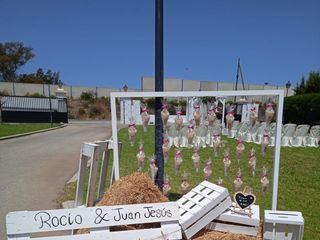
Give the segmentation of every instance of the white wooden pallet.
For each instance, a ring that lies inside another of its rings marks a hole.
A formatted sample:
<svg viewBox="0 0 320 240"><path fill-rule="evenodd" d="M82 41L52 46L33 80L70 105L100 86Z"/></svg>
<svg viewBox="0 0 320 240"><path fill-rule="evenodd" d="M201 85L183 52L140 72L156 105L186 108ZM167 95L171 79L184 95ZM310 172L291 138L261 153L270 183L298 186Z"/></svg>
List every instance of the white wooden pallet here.
<svg viewBox="0 0 320 240"><path fill-rule="evenodd" d="M90 207L51 210L33 211L27 211L11 212L7 214L6 219L7 234L8 240L25 240L29 239L42 240L108 240L125 240L129 239L136 240L178 240L182 238L181 229L179 222L179 215L178 204L174 202L169 202L165 203L158 203L110 206ZM135 230L121 231L110 231L109 227L146 223L160 223L161 227ZM90 233L73 235L53 236L60 231L81 229L84 228L90 229ZM34 233L45 233L45 236L32 237Z"/></svg>
<svg viewBox="0 0 320 240"><path fill-rule="evenodd" d="M232 203L227 189L223 187L213 184L207 181L204 181L194 188L180 199L177 202L179 206L180 218L180 224L182 228L185 238L189 239L197 233L216 218L227 209L231 206Z"/></svg>
<svg viewBox="0 0 320 240"><path fill-rule="evenodd" d="M304 223L304 219L301 212L287 211L280 211L264 210L264 216L263 239L266 240L302 240L303 238Z"/></svg>
<svg viewBox="0 0 320 240"><path fill-rule="evenodd" d="M252 213L253 213L251 217L249 215L245 214L237 213L233 212L230 208L209 224L207 225L206 229L217 231L248 235L253 236L257 236L260 222L260 220L259 205L252 205L251 207ZM237 204L233 203L232 203L233 207Z"/></svg>

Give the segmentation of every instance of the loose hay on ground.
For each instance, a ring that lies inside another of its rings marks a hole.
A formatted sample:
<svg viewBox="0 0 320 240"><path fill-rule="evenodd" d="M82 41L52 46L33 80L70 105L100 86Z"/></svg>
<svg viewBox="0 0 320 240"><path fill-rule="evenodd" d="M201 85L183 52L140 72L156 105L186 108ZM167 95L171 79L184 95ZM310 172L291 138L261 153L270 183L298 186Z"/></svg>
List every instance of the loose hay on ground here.
<svg viewBox="0 0 320 240"><path fill-rule="evenodd" d="M257 237L238 234L226 233L214 231L210 231L204 230L201 231L192 239L197 240L262 240L262 225L260 225Z"/></svg>

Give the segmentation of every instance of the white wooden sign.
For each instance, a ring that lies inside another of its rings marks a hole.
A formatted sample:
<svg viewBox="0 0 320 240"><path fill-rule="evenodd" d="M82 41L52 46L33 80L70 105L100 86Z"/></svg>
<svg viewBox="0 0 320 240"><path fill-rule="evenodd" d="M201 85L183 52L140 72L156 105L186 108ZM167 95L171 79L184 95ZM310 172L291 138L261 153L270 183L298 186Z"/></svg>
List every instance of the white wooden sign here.
<svg viewBox="0 0 320 240"><path fill-rule="evenodd" d="M99 230L106 230L104 238L93 238L91 234L87 234L88 238L78 238L83 235L56 237L53 239L110 239L107 237L113 234L119 234L113 237L113 239L162 239L162 234L166 235L167 239L181 239L181 229L178 222L180 216L177 203L172 202L166 203L154 203L146 204L126 205L104 206L98 207L80 208L36 211L27 211L11 212L7 214L6 221L8 239L21 239L31 233L52 232L65 230L69 230L85 228L90 228L93 234L95 229ZM122 238L120 233L109 232L108 228L112 226L116 226L136 224L147 223L154 223L161 222L161 228L148 229L126 231L122 231ZM42 239L49 239L45 237ZM144 230L148 231L143 233Z"/></svg>

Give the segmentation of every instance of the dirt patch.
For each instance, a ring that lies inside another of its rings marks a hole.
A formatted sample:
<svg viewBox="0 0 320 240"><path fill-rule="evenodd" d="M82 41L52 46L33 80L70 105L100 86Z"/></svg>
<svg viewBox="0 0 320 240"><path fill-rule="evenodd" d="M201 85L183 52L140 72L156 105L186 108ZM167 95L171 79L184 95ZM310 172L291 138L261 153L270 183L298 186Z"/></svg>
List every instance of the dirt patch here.
<svg viewBox="0 0 320 240"><path fill-rule="evenodd" d="M108 98L103 98L87 100L73 99L69 98L68 101L68 116L70 119L87 120L111 120L111 116L110 99ZM119 108L118 104L117 103L117 108Z"/></svg>

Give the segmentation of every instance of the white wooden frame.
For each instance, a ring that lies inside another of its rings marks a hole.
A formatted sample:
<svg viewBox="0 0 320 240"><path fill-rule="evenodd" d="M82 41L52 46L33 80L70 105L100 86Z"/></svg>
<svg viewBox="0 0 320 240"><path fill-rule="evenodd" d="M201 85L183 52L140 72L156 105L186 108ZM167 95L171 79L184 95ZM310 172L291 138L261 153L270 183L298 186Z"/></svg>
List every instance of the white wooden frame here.
<svg viewBox="0 0 320 240"><path fill-rule="evenodd" d="M148 97L152 98L157 97L200 97L213 96L217 97L240 96L271 96L278 97L277 106L276 121L277 125L276 127L275 148L274 157L273 180L272 203L272 210L276 210L277 208L278 185L279 171L280 160L281 138L282 124L283 112L284 94L284 90L250 90L246 91L194 91L178 92L174 91L166 92L110 92L111 102L112 130L112 134L114 142L118 142L118 137L116 103L116 98ZM114 163L113 168L115 175L115 179L118 180L120 176L119 175L119 162L118 147L116 143L114 146Z"/></svg>

